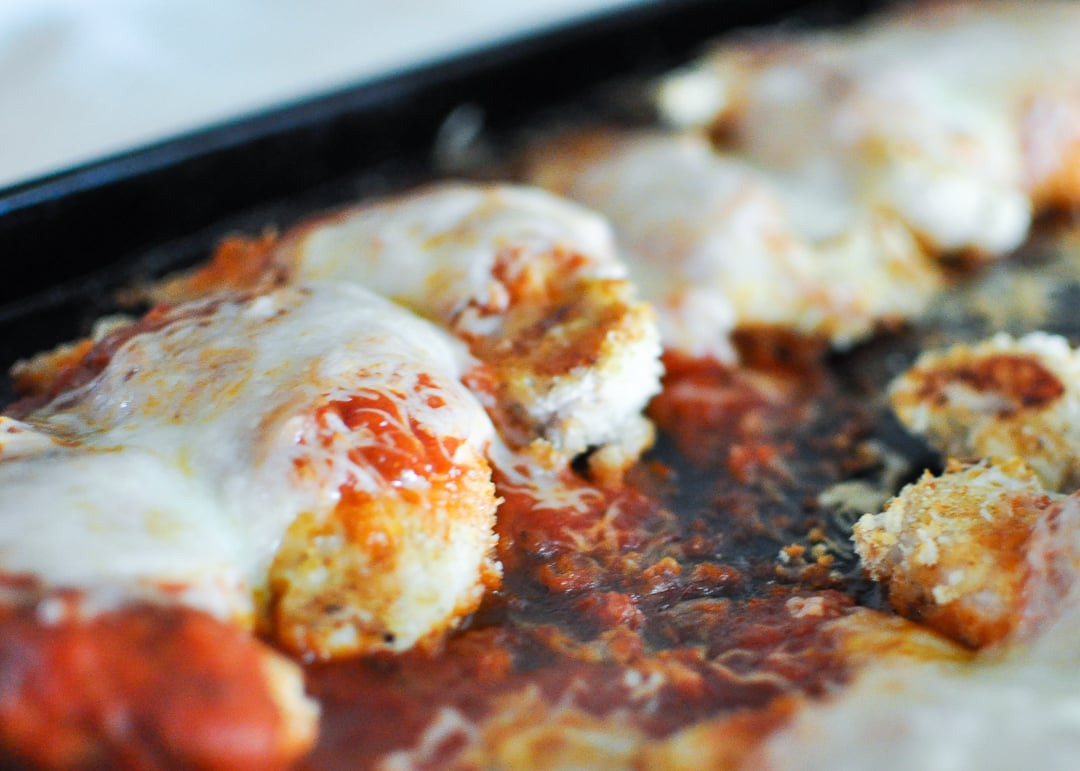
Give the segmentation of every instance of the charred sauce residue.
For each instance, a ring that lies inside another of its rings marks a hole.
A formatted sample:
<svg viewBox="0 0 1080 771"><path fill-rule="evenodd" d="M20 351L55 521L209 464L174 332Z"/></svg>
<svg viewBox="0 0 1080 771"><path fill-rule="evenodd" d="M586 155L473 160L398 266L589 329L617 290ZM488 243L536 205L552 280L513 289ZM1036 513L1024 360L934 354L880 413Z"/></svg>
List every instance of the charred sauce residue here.
<svg viewBox="0 0 1080 771"><path fill-rule="evenodd" d="M503 588L441 650L318 664L307 669L309 691L324 704L320 743L305 764L310 768L365 768L397 753L407 753L411 764L435 768L454 763L514 703L533 705L529 720L539 724L566 710L600 720L614 720L645 739L665 737L703 720L762 712L793 694L819 694L848 676L826 624L854 607L845 576L831 560L812 561L799 571L782 571L776 557L785 546L829 525L814 501L820 489L862 471L852 466L853 448L868 433L873 419L835 381L822 361L814 360L736 370L714 365L669 360L664 392L650 408L661 433L657 448L633 470L622 490L601 492L579 479L567 479L576 507L547 506L505 478L500 479L499 555L506 572ZM809 602L816 612L795 612Z"/></svg>

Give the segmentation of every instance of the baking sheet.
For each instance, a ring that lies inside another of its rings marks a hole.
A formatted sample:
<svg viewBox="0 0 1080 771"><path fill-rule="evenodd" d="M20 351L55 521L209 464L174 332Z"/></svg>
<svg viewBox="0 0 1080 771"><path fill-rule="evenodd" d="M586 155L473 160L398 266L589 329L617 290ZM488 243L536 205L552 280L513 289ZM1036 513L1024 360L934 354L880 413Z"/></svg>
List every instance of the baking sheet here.
<svg viewBox="0 0 1080 771"><path fill-rule="evenodd" d="M714 1L675 3L627 12L474 55L286 107L249 120L217 127L0 193L0 234L9 273L0 297L0 361L4 364L85 332L92 320L115 309L114 290L205 258L216 242L229 232L258 233L270 226L284 227L310 213L349 200L388 192L446 173L490 174L519 136L589 115L631 121L640 116L639 88L646 79L693 56L701 43L740 25L755 23L833 23L866 10L867 4L808 5L790 2L745 4ZM734 505L743 493L707 469L686 469L672 508L688 517ZM804 529L793 519L778 530L747 534L739 543L739 565L771 564L779 546ZM329 709L324 741L310 767L332 767L338 749L352 741L357 704ZM927 452L888 422L876 427L881 439L918 465ZM802 508L800 496L817 487L816 457L806 455L805 482L776 507L778 518ZM871 346L843 370L862 374L886 360ZM877 605L876 589L852 573L849 591L865 604ZM866 387L854 380L839 384L845 397L877 388L885 374L877 370ZM312 673L329 693L342 674L329 665ZM680 464L680 453L663 437L653 457ZM830 435L832 414L827 412L809 432ZM836 414L848 420L844 406Z"/></svg>

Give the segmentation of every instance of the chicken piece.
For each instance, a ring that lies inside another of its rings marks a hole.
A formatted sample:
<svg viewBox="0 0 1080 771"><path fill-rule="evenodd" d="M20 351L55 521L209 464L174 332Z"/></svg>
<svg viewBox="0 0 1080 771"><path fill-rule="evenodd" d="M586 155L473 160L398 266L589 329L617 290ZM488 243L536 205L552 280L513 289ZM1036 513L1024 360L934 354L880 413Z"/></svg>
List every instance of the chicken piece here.
<svg viewBox="0 0 1080 771"><path fill-rule="evenodd" d="M659 88L659 107L673 125L710 127L714 135L755 163L798 176L822 191L896 212L934 252L995 256L1009 252L1025 239L1034 211L1080 203L1080 62L1074 54L1080 27L1080 7L1071 2L1016 2L930 2L893 12L846 31L808 33L726 42L693 67L671 77Z"/></svg>
<svg viewBox="0 0 1080 771"><path fill-rule="evenodd" d="M32 577L33 583L0 591L0 601L16 606L40 601L43 592L76 591L85 616L144 600L197 608L226 621L269 632L278 642L301 656L321 658L380 650L401 651L454 626L500 578L493 556L496 499L485 454L494 430L482 407L459 379L471 362L459 343L428 323L361 287L311 284L246 298L223 296L159 311L100 340L76 368L48 379L50 386L0 419L0 577Z"/></svg>
<svg viewBox="0 0 1080 771"><path fill-rule="evenodd" d="M1063 496L1046 492L1034 471L1017 458L1000 462L985 460L971 467L953 463L940 478L926 473L920 480L904 488L880 514L865 514L854 526L854 541L867 575L887 588L890 606L903 616L916 619L972 647L982 647L1006 638L1017 630L1041 576L1031 566L1032 535L1041 519L1050 515Z"/></svg>
<svg viewBox="0 0 1080 771"><path fill-rule="evenodd" d="M995 754L1030 745L1021 740L1045 719L1063 726L1066 688L1044 677L1048 664L1071 672L1080 657L1076 642L1080 618L1080 494L1065 495L1046 488L1071 489L1076 483L1076 397L1070 393L1077 376L1077 355L1062 338L1037 333L1018 340L1002 335L974 346L959 345L945 352L925 354L891 389L893 404L903 421L951 454L976 457L1002 451L1020 455L1006 460L987 458L971 466L952 460L941 477L926 476L906 488L878 514L866 514L854 527L854 541L868 576L885 585L892 608L970 646L985 649L980 667L969 671L931 667L902 673L873 666L850 692L801 716L796 726L773 743L783 756L813 754L822 763L820 736L828 737L842 719L849 730L855 712L872 732L882 725L903 725L904 740L896 742L895 751L918 766L922 748L950 746L970 758L987 757L982 748L993 745ZM1025 695L1008 708L1014 713L1041 717L1000 738L1000 716L987 708L989 692ZM1072 750L1058 729L1038 734L1055 756L1070 757ZM945 714L963 712L966 746L956 746ZM928 704L947 704L940 716L930 718ZM929 719L914 721L905 717L915 709ZM1040 706L1023 705L1028 698Z"/></svg>
<svg viewBox="0 0 1080 771"><path fill-rule="evenodd" d="M502 437L514 447L531 447L535 459L552 466L561 466L591 448L595 466L618 470L632 462L652 440L652 429L641 413L649 398L660 390L659 337L651 307L637 300L622 263L616 257L609 226L595 214L538 190L505 185L489 186L447 183L392 199L364 205L301 224L277 240L235 240L224 244L211 263L194 273L162 283L151 293L155 300L174 301L225 287L317 280L363 284L438 323L465 342L488 372L470 381L490 411Z"/></svg>
<svg viewBox="0 0 1080 771"><path fill-rule="evenodd" d="M975 459L989 456L1021 456L1039 475L1044 485L1055 490L1074 490L1080 483L1080 356L1063 337L1034 332L1017 340L1003 333L974 345L959 344L943 351L923 353L912 367L890 385L889 396L893 409L907 429L924 437L944 455L961 459Z"/></svg>
<svg viewBox="0 0 1080 771"><path fill-rule="evenodd" d="M539 146L527 161L529 180L588 205L611 219L632 278L658 310L664 347L695 357L711 357L725 363L735 359L729 336L735 327L780 326L827 339L841 349L869 335L877 324L903 320L922 312L941 280L904 227L890 217L818 195L734 156L716 153L702 135L644 133L579 135Z"/></svg>

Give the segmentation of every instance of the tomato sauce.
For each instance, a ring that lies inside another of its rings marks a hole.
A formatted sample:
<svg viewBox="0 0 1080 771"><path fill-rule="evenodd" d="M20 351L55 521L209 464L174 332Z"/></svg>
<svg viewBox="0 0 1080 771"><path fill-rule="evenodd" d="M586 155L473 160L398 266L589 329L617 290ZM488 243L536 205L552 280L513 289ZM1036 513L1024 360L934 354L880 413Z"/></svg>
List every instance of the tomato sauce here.
<svg viewBox="0 0 1080 771"><path fill-rule="evenodd" d="M0 622L0 746L18 748L19 756L0 758L0 762L74 768L169 768L185 763L205 769L284 768L290 754L281 747L282 721L263 672L264 646L243 630L219 622L204 613L183 608L137 605L99 615L90 620L43 623L32 608L6 612Z"/></svg>
<svg viewBox="0 0 1080 771"><path fill-rule="evenodd" d="M782 723L791 695L819 695L848 677L847 667L827 626L854 608L849 576L834 558L808 561L798 570L785 570L777 556L812 531L825 532L831 527L812 499L818 490L853 473L853 447L870 429L870 417L851 405L821 363L735 371L705 363L669 362L667 384L650 411L663 432L656 451L632 470L624 488L604 491L573 475L563 481L575 506L557 506L505 477L495 477L503 503L498 513L499 557L505 568L504 585L440 651L322 663L307 668L309 689L325 706L320 739L305 769L366 768L404 751L414 766L440 768L463 762L469 745L515 710L529 711L535 724L571 712L607 722L651 742L703 721L733 716L761 736ZM815 613L795 612L812 600Z"/></svg>

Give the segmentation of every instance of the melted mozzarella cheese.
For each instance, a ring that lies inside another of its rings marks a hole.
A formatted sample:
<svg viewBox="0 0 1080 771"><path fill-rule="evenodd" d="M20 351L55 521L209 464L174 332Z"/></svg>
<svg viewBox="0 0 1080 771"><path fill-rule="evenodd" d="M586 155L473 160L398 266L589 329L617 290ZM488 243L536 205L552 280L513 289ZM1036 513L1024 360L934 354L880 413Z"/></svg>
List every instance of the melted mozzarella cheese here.
<svg viewBox="0 0 1080 771"><path fill-rule="evenodd" d="M284 239L277 259L286 263L291 280L357 281L440 323L468 342L473 353L493 369L496 383L496 423L510 444L534 447L545 463L560 464L589 449L604 448L593 456L594 466L622 468L651 442L651 428L640 416L649 398L659 391L659 336L651 310L637 299L623 263L617 258L610 226L594 213L537 189L510 185L485 186L447 183L392 200L357 208L301 228Z"/></svg>
<svg viewBox="0 0 1080 771"><path fill-rule="evenodd" d="M82 591L87 611L139 598L184 603L234 621L251 624L266 598L269 567L296 516L317 517L337 508L345 490L377 498L395 494L391 485L348 452L375 440L357 432L342 447L311 442L308 429L316 409L374 391L400 403L402 413L431 436L451 438L452 461L475 465L494 433L484 410L458 380L470 359L450 337L386 300L360 288L311 285L280 290L248 300L218 299L174 309L165 324L127 339L96 378L17 421L5 417L0 438L0 575L33 578L36 592L70 588ZM473 593L480 572L490 572L494 495L480 518L479 552L465 554L465 563L447 587L451 606Z"/></svg>
<svg viewBox="0 0 1080 771"><path fill-rule="evenodd" d="M538 261L555 252L578 255L582 260L574 267L579 276L597 279L624 279L626 267L617 259L611 229L602 219L582 208L539 191L510 185L488 186L447 183L407 196L357 208L298 229L281 247L287 260L295 262L290 276L295 281L327 280L356 282L407 305L428 316L445 321L464 321L467 332L488 334L497 317L458 318L469 307L507 306L512 301L495 271L501 254L514 251L523 262Z"/></svg>
<svg viewBox="0 0 1080 771"><path fill-rule="evenodd" d="M731 767L780 771L879 768L898 771L917 768L938 771L1004 770L1033 766L1063 771L1073 767L1080 747L1080 675L1077 670L1077 613L1059 621L1059 637L1049 646L1039 639L1004 655L1000 649L975 653L941 638L917 624L877 611L862 609L831 623L830 629L846 660L857 668L851 681L818 698L801 699L787 724L746 753ZM706 733L688 745L698 765L716 751L716 736Z"/></svg>
<svg viewBox="0 0 1080 771"><path fill-rule="evenodd" d="M848 769L878 768L899 771L914 768L945 771L1005 770L1032 766L1063 771L1073 768L1080 745L1080 648L1075 644L1080 627L1080 582L1076 582L1080 505L1067 503L1070 532L1067 539L1073 581L1064 613L1022 645L1003 652L997 648L977 654L949 645L918 626L867 609L833 624L839 643L860 667L852 682L818 700L803 702L788 725L767 739L752 755L747 767L794 771L825 768Z"/></svg>
<svg viewBox="0 0 1080 771"><path fill-rule="evenodd" d="M626 278L626 268L616 255L611 229L600 216L538 189L520 186L443 183L397 197L361 205L299 225L279 239L234 240L225 243L208 266L158 284L149 294L157 301L173 302L231 287L247 288L285 282L326 281L360 283L436 322L465 342L486 371L470 381L489 409L502 438L513 447L528 448L535 462L560 468L591 449L590 464L600 473L619 474L652 440L652 427L640 413L660 387L660 341L653 310L636 298L636 289Z"/></svg>
<svg viewBox="0 0 1080 771"><path fill-rule="evenodd" d="M737 157L715 152L701 135L643 134L573 137L565 145L541 146L530 163L533 181L582 202L610 218L634 280L657 308L665 347L695 356L710 356L724 362L735 358L728 337L736 326L778 325L827 338L842 348L868 335L879 321L904 319L922 311L938 284L938 277L904 227L893 218L801 186L797 180L778 177Z"/></svg>
<svg viewBox="0 0 1080 771"><path fill-rule="evenodd" d="M814 34L722 46L697 67L672 78L660 90L661 109L679 126L717 123L738 150L757 162L838 190L851 200L867 200L898 213L927 243L942 251L967 250L999 255L1017 246L1027 234L1034 207L1075 203L1080 194L1076 169L1080 156L1080 67L1074 54L1076 36L1080 33L1080 9L1070 2L953 2L897 13L844 33Z"/></svg>

